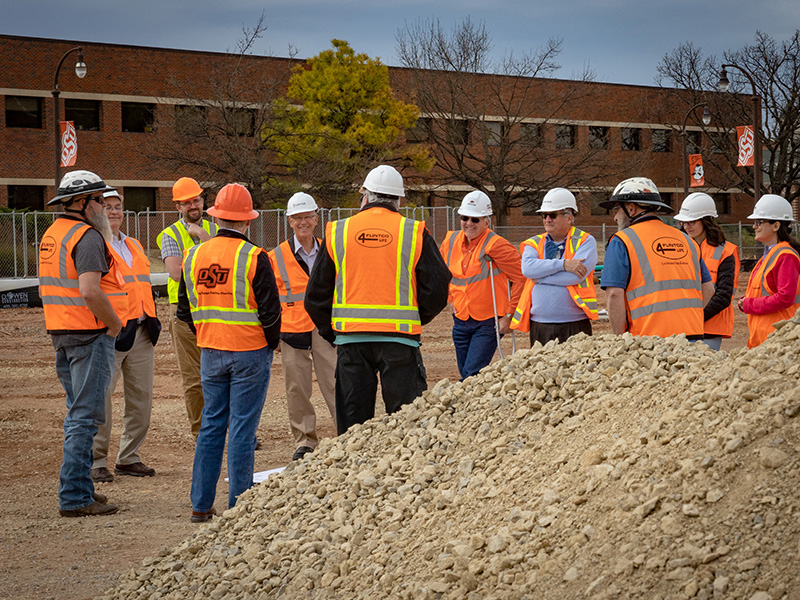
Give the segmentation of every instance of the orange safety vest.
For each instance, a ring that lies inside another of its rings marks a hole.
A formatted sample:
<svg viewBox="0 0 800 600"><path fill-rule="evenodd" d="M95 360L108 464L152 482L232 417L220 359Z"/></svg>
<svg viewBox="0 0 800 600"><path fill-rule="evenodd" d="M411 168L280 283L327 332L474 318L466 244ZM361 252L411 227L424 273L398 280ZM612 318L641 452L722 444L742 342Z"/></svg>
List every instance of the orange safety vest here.
<svg viewBox="0 0 800 600"><path fill-rule="evenodd" d="M315 327L304 307L305 292L309 279L309 275L301 266L292 250L290 242L286 240L268 253L270 258L278 289L282 308L281 319L281 331L287 333L302 333L312 331ZM317 239L317 243L321 243L321 240Z"/></svg>
<svg viewBox="0 0 800 600"><path fill-rule="evenodd" d="M463 265L465 236L463 231L452 231L448 232L440 247L440 251L452 274L449 290L456 317L462 320L473 319L480 321L494 318L495 314L501 317L510 313L508 278L494 262L488 254L493 246L503 238L491 230L486 230L484 240L472 240L469 245L480 244L473 250L465 269ZM492 277L494 281L494 302L492 296ZM493 309L496 301L497 313ZM492 266L490 273L490 262Z"/></svg>
<svg viewBox="0 0 800 600"><path fill-rule="evenodd" d="M88 332L101 331L108 326L98 319L87 306L80 293L78 273L73 258L73 252L78 242L92 227L83 221L60 217L46 230L39 248L39 293L43 304L47 333L67 332ZM123 322L128 312L128 297L123 289L124 281L117 262L112 256L109 272L100 279L100 288L107 296L115 313Z"/></svg>
<svg viewBox="0 0 800 600"><path fill-rule="evenodd" d="M630 280L625 292L625 301L629 324L628 331L634 335L653 335L663 337L684 333L688 336L701 336L703 332L703 301L700 268L700 251L698 245L684 233L663 223L658 218L637 223L615 234L626 246L630 262Z"/></svg>
<svg viewBox="0 0 800 600"><path fill-rule="evenodd" d="M788 242L779 242L768 253L759 260L751 274L749 279L745 297L752 298L767 297L778 291L771 288L767 280L767 276L776 265L778 257L784 255L792 255L800 259L799 255ZM752 314L747 314L749 331L748 348L752 348L761 344L774 329L774 323L792 318L800 305L800 277L797 283L797 288L794 305L772 313L760 315Z"/></svg>
<svg viewBox="0 0 800 600"><path fill-rule="evenodd" d="M718 271L720 263L730 256L734 256L735 264L734 281L733 285L734 293L738 286L740 267L739 249L734 243L726 242L720 246L711 246L705 238L700 245L702 258L710 274L712 281L716 284ZM704 334L709 335L716 335L728 338L732 337L734 323L733 294L730 305L708 320L704 322Z"/></svg>
<svg viewBox="0 0 800 600"><path fill-rule="evenodd" d="M332 327L336 332L351 333L367 332L376 333L400 333L418 336L421 332L421 322L418 310L416 268L422 250L424 223L403 217L398 213L382 207L375 207L364 210L349 218L327 223L326 229L326 248L335 265L336 273L332 313Z"/></svg>
<svg viewBox="0 0 800 600"><path fill-rule="evenodd" d="M576 305L581 308L590 320L598 320L597 298L594 281L593 273L589 273L580 284L565 286ZM527 333L530 329L530 312L532 300L531 294L534 284L530 278L526 283L519 304L514 313L510 327ZM578 249L588 239L589 234L572 226L567 235L563 259L568 260L573 259ZM530 246L534 248L540 258L545 256L545 250L546 232L520 243L520 255L524 250L525 246Z"/></svg>
<svg viewBox="0 0 800 600"><path fill-rule="evenodd" d="M156 310L153 297L150 275L150 262L143 248L138 240L129 236L125 238L125 242L131 253L133 258L131 267L128 266L123 257L118 254L114 248L110 246L114 259L119 268L124 280L124 288L128 295L128 313L126 318L122 318L123 324L128 321L138 319L143 313L150 317L156 317Z"/></svg>
<svg viewBox="0 0 800 600"><path fill-rule="evenodd" d="M252 282L255 275L258 254L264 250L243 239L228 237L214 237L187 250L184 256L183 271L192 317L197 330L197 343L199 347L230 351L249 351L264 348L267 342L258 314L258 305L252 289Z"/></svg>

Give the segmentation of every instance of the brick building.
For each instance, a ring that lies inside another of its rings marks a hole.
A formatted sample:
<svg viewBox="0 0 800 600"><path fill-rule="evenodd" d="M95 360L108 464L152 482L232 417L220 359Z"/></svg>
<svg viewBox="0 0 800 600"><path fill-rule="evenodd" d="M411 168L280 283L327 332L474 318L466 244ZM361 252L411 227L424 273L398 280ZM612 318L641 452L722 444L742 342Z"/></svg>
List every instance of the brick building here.
<svg viewBox="0 0 800 600"><path fill-rule="evenodd" d="M241 59L226 54L9 36L0 37L0 207L41 209L54 192L54 137L52 85L56 67L64 53L81 45L89 73L81 80L74 74L75 52L67 58L59 72L61 119L74 121L78 130L78 158L75 167L93 170L111 184L124 190L128 210L171 210L170 187L179 175L203 176L200 172L178 174L153 157L159 134L153 132L154 119L180 127L181 115L198 104L189 99L219 97L208 73L234 67L246 71L253 81L269 82L283 92L293 60L281 58L248 56ZM544 118L527 117L511 135L532 136L531 146L547 152L553 170L572 152L593 148L596 159L607 165L610 175L586 187L570 186L578 195L583 226L611 222L605 211L595 206L622 178L644 174L655 181L666 201L677 207L682 197L682 158L680 138L676 133L686 114L686 104L674 102L676 91L653 87L543 79L536 81L539 91L552 98L579 88L583 100ZM423 176L408 175L410 199L419 204L438 205L457 202L470 187L446 179L440 169ZM752 198L727 185L719 186L727 189L705 188L717 198L721 222L744 221L752 206ZM509 210L509 224L538 226L542 223L534 214L536 198L532 196L530 205ZM399 96L413 101L415 96L408 71L390 67L390 79ZM699 127L688 125L690 153L695 145L706 155L713 152L710 140L701 139ZM474 87L505 84L500 76L474 75ZM501 133L501 118L486 114L484 129L491 135ZM713 181L727 183L724 172L715 172ZM254 85L250 102L257 103L259 86ZM410 131L406 137L417 140L419 132ZM422 105L423 118L432 118ZM248 115L246 107L241 110L245 121ZM470 124L464 119L464 133Z"/></svg>

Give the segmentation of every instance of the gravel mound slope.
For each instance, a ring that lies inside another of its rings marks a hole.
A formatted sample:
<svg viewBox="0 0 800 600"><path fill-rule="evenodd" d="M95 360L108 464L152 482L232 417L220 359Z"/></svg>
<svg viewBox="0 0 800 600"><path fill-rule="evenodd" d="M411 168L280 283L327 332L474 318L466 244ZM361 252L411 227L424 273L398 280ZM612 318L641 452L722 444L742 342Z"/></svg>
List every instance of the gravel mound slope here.
<svg viewBox="0 0 800 600"><path fill-rule="evenodd" d="M757 349L715 353L681 338L577 337L564 344L540 346L495 363L461 384L443 380L399 413L374 420L337 438L323 441L318 450L242 496L237 506L179 545L126 574L102 598L305 598L512 599L571 598L726 599L771 600L800 597L800 461L800 386L800 316L794 316Z"/></svg>

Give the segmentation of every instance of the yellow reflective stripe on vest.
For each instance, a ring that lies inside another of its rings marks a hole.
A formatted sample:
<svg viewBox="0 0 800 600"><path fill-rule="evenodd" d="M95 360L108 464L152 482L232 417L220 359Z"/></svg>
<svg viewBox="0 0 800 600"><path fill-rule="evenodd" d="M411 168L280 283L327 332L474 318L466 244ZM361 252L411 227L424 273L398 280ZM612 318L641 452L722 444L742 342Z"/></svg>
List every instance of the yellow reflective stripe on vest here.
<svg viewBox="0 0 800 600"><path fill-rule="evenodd" d="M453 274L450 283L455 286L465 286L488 279L492 275L496 276L502 274L502 270L486 255L486 249L491 239L498 235L489 229L482 245L477 259L481 266L481 270L478 274L468 277L459 277ZM446 262L449 266L452 253L454 248L455 242L461 232L458 232L451 236L450 242L448 246L447 260ZM492 270L489 269L489 262L492 262Z"/></svg>

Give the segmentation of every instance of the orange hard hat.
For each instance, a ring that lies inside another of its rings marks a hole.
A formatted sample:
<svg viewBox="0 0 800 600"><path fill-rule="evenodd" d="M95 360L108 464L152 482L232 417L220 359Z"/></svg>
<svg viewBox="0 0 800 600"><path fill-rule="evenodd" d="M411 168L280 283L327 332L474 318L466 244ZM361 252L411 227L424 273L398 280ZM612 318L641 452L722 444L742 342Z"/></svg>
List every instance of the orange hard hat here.
<svg viewBox="0 0 800 600"><path fill-rule="evenodd" d="M208 209L208 215L230 221L243 221L255 219L259 216L258 212L254 210L251 195L245 187L237 183L233 183L224 186L216 196L214 206Z"/></svg>
<svg viewBox="0 0 800 600"><path fill-rule="evenodd" d="M173 197L173 202L183 202L194 199L202 194L203 190L195 179L187 177L182 177L174 184L172 189Z"/></svg>

